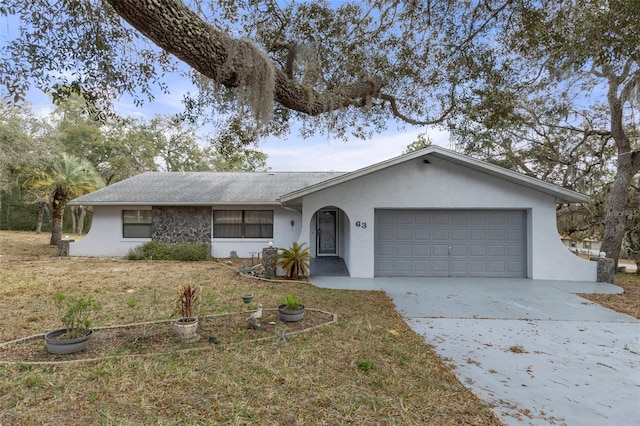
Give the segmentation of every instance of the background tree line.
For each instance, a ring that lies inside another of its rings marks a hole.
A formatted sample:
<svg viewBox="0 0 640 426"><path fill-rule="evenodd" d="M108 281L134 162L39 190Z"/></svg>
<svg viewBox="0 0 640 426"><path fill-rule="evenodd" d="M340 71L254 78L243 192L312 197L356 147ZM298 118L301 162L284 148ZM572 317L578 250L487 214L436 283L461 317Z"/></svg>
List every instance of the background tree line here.
<svg viewBox="0 0 640 426"><path fill-rule="evenodd" d="M64 207L70 199L146 171L190 171L266 170L266 155L255 149L237 141L241 136L232 129L207 136L200 134L194 125L172 116L156 116L148 120L117 117L112 115L105 119L92 116L83 97L73 96L58 104L49 115L37 116L26 103L14 104L0 103L0 229L52 230L52 245L61 239ZM87 222L88 207L75 207L66 216L64 227L67 232L82 233Z"/></svg>

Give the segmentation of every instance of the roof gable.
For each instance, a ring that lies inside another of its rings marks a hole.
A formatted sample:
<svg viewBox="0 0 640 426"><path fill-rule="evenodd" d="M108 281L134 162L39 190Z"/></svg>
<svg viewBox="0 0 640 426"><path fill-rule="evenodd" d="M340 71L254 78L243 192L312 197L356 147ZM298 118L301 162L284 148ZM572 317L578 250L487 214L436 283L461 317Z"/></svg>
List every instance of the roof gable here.
<svg viewBox="0 0 640 426"><path fill-rule="evenodd" d="M279 198L282 203L290 202L306 195L379 171L418 158L422 158L426 161L433 156L484 173L551 195L555 197L557 203L579 203L588 201L588 197L577 192L498 166L437 146L433 145L424 149L406 154L353 171L288 193Z"/></svg>

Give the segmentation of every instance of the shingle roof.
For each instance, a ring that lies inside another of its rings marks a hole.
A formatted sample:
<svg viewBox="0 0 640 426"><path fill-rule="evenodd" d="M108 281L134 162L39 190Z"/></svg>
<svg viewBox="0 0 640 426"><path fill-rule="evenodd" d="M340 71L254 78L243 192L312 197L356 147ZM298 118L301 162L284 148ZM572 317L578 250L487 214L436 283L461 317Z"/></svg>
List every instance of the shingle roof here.
<svg viewBox="0 0 640 426"><path fill-rule="evenodd" d="M205 205L228 204L276 204L280 196L340 175L340 172L177 172L146 172L72 200L69 205Z"/></svg>

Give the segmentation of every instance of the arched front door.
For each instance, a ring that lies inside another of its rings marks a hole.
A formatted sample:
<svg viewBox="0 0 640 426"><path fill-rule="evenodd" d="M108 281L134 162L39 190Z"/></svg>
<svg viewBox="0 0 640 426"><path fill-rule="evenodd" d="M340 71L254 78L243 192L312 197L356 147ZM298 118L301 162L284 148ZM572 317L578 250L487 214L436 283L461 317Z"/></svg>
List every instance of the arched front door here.
<svg viewBox="0 0 640 426"><path fill-rule="evenodd" d="M336 256L338 253L338 241L337 237L338 219L338 213L337 209L322 209L316 213L316 231L317 256Z"/></svg>

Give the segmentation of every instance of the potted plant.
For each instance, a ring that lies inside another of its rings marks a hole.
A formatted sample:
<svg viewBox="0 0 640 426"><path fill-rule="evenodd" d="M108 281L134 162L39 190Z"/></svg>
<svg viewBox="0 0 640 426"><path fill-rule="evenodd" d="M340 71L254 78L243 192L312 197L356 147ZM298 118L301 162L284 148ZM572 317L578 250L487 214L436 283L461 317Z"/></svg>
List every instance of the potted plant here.
<svg viewBox="0 0 640 426"><path fill-rule="evenodd" d="M61 319L64 328L58 329L45 334L44 338L48 353L55 354L69 354L85 349L93 335L91 314L99 310L101 306L94 298L90 296L78 298L74 297L67 297L61 294L56 294L53 298L57 306L65 312Z"/></svg>
<svg viewBox="0 0 640 426"><path fill-rule="evenodd" d="M290 249L281 249L277 256L277 262L276 266L285 270L288 277L292 279L299 279L300 276L307 276L309 272L309 265L310 255L309 248L305 247L306 243L299 244L295 241Z"/></svg>
<svg viewBox="0 0 640 426"><path fill-rule="evenodd" d="M183 281L178 288L176 303L176 310L180 317L174 323L174 329L178 338L182 340L189 340L197 337L198 320L197 305L201 295L202 290L202 286L198 287L190 281Z"/></svg>
<svg viewBox="0 0 640 426"><path fill-rule="evenodd" d="M305 305L302 304L299 299L294 293L291 293L286 296L285 303L279 305L278 307L279 317L281 321L286 322L294 322L302 320L304 316L305 310Z"/></svg>

